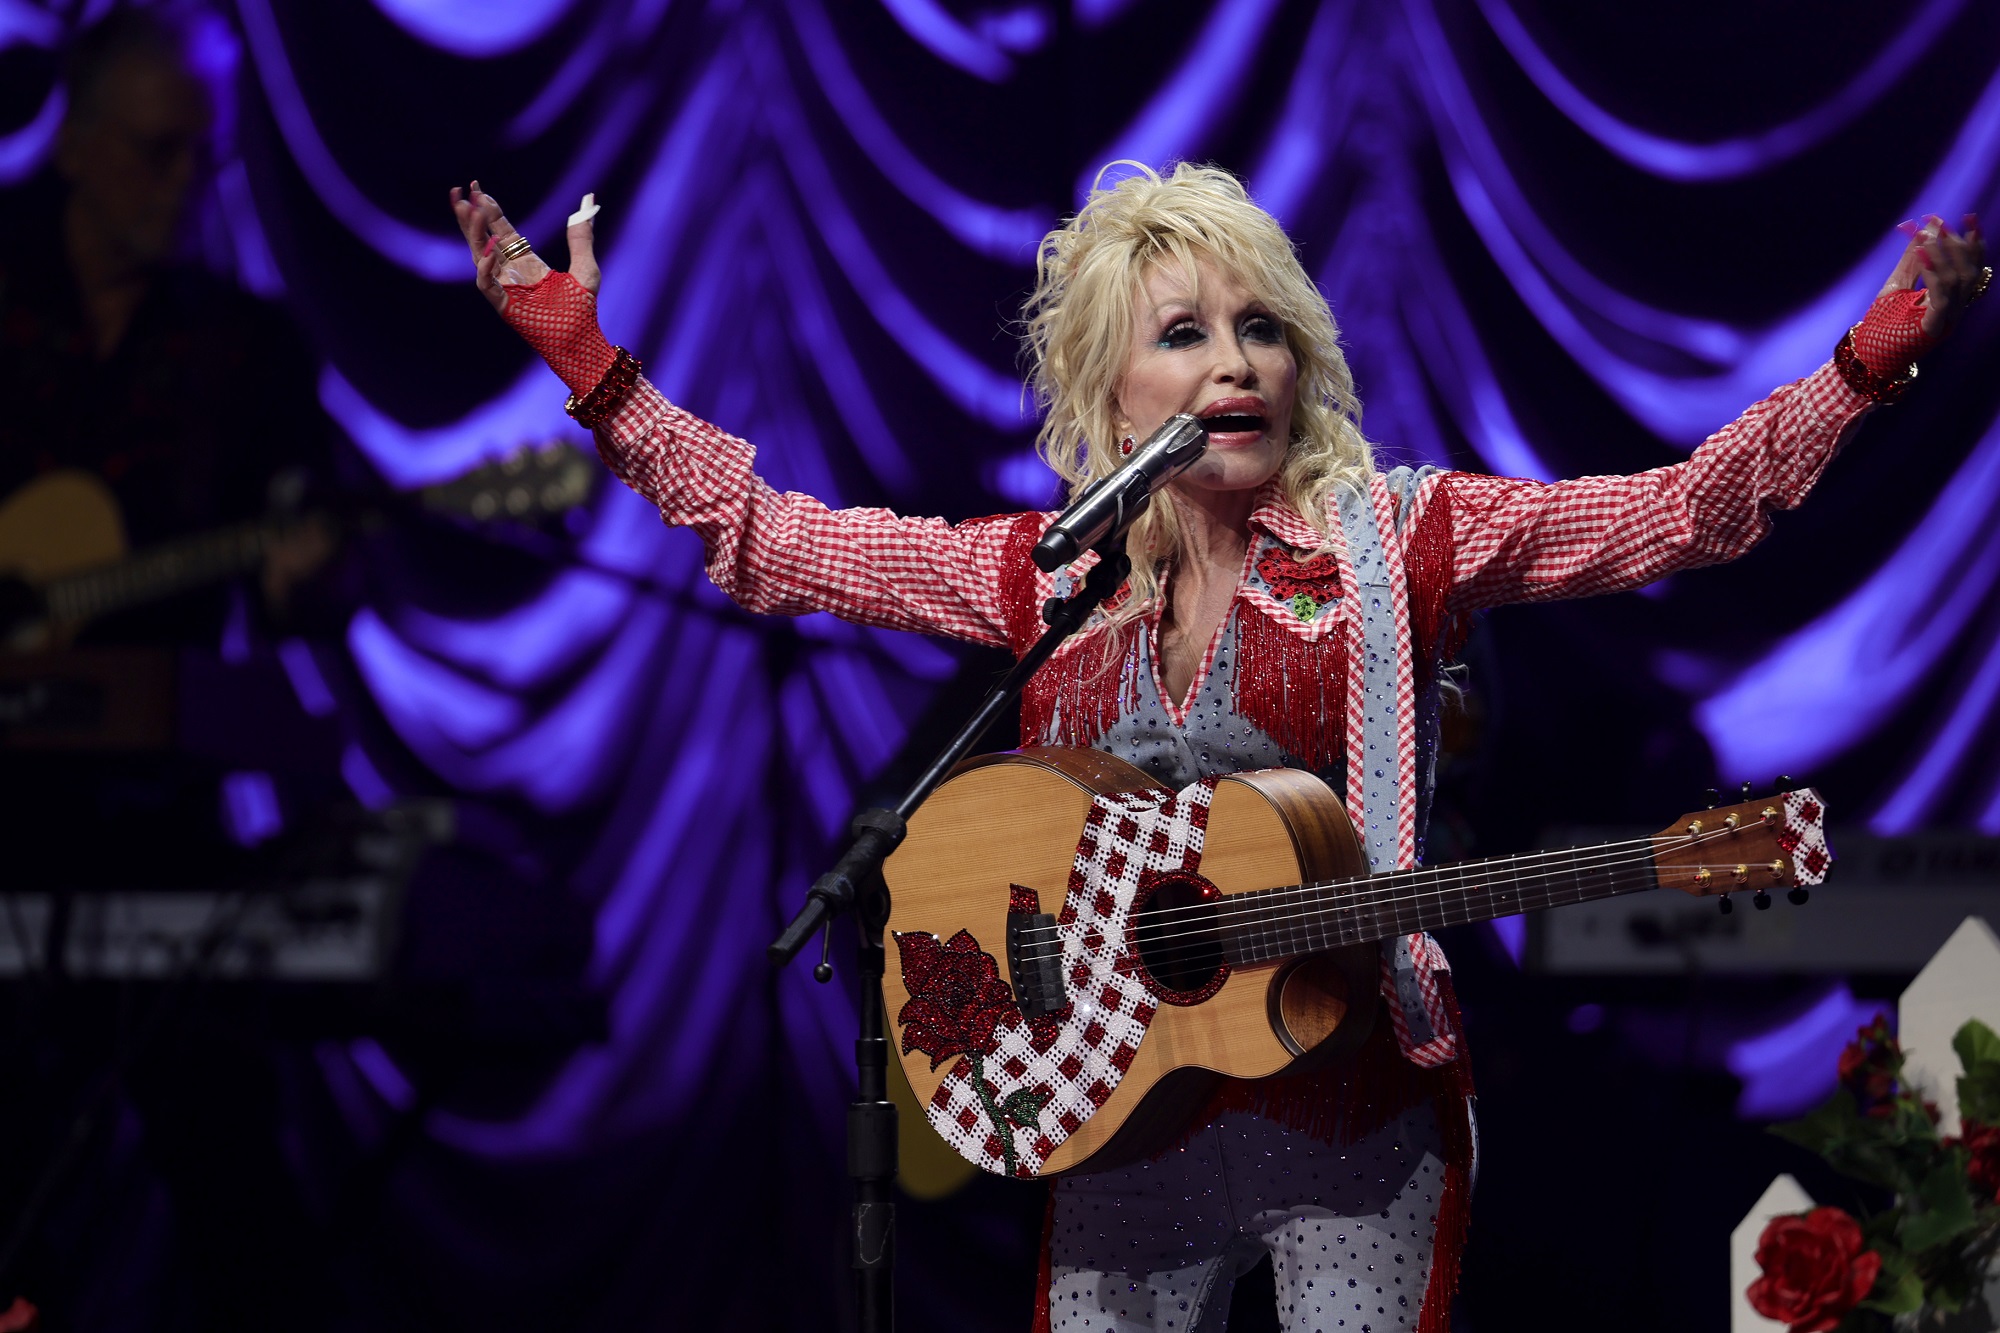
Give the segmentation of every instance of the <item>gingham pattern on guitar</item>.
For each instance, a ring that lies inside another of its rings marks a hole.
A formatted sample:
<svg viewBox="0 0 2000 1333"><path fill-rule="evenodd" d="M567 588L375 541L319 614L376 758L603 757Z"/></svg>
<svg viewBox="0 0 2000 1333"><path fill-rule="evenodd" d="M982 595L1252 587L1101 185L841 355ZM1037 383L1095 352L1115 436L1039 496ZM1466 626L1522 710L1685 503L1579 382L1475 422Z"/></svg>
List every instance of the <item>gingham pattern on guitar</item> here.
<svg viewBox="0 0 2000 1333"><path fill-rule="evenodd" d="M1158 1006L1138 974L1128 944L1128 916L1144 872L1198 869L1214 779L1171 794L1155 788L1096 796L1080 840L1058 925L1068 1006L1054 1042L1039 1051L1028 1024L1017 1019L996 1030L997 1049L985 1057L987 1097L972 1085L971 1062L960 1058L924 1108L930 1125L967 1160L992 1173L1005 1174L1004 1158L987 1107L1025 1088L1045 1096L1035 1128L1023 1130L1016 1144L1018 1177L1036 1176L1049 1155L1105 1102L1122 1079Z"/></svg>
<svg viewBox="0 0 2000 1333"><path fill-rule="evenodd" d="M1824 834L1824 803L1816 789L1806 788L1786 793L1781 804L1783 828L1779 838L1780 846L1790 855L1799 884L1807 886L1818 886L1824 882L1834 858Z"/></svg>

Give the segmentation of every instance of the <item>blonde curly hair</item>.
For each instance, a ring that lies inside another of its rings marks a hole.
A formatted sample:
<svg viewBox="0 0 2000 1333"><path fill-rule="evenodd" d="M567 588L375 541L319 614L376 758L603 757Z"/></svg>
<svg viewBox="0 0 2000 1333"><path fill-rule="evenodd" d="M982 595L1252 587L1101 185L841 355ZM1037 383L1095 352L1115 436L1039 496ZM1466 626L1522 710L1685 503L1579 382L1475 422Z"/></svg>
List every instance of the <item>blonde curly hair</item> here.
<svg viewBox="0 0 2000 1333"><path fill-rule="evenodd" d="M1281 323L1298 372L1291 444L1278 478L1289 504L1322 534L1328 530L1328 499L1338 485L1364 490L1373 466L1371 448L1359 428L1360 406L1328 303L1304 270L1277 220L1255 203L1235 176L1217 167L1178 162L1165 177L1138 162L1114 162L1104 169L1081 211L1044 237L1038 251L1038 283L1024 306L1024 349L1037 406L1044 412L1036 448L1073 494L1117 469L1122 461L1114 418L1142 281L1155 266L1175 265L1192 278L1203 258L1231 274L1258 296ZM1183 537L1174 504L1156 502L1128 533L1132 594L1111 617L1115 625L1136 618L1159 593L1161 571L1178 555ZM1104 175L1119 166L1136 169L1107 188Z"/></svg>

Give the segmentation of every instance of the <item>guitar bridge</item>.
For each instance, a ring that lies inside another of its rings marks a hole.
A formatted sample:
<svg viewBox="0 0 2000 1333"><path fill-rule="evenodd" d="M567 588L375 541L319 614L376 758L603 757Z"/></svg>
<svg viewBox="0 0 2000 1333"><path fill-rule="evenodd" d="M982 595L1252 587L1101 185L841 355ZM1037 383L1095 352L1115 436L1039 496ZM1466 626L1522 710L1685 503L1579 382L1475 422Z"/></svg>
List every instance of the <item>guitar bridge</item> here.
<svg viewBox="0 0 2000 1333"><path fill-rule="evenodd" d="M1014 886L1013 899L1007 918L1007 956L1016 1000L1024 1017L1034 1018L1058 1011L1068 1003L1061 976L1061 947L1055 915L1034 910L1040 905L1034 891Z"/></svg>

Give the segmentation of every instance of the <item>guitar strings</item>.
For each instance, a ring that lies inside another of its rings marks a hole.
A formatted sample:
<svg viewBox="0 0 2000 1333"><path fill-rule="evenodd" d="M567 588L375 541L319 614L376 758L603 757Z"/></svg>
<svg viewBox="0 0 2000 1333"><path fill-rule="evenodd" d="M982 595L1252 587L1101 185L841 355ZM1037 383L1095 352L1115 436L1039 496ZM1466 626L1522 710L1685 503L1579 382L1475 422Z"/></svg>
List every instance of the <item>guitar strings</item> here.
<svg viewBox="0 0 2000 1333"><path fill-rule="evenodd" d="M1379 913L1371 924L1350 916L1337 905L1325 913L1300 913L1268 925L1274 930L1279 926L1321 924L1327 939L1323 944L1288 950L1287 954L1301 954L1344 945L1371 943L1404 932L1399 924L1383 931ZM1166 965L1226 944L1232 928L1225 922L1206 927L1198 926L1150 941L1144 953L1151 964ZM1616 885L1620 871L1638 862L1609 862L1577 876L1579 886L1587 891L1577 901L1590 900L1589 890ZM1344 923L1326 920L1329 916L1346 918ZM1270 961L1248 958L1244 962ZM1348 937L1359 927L1358 936ZM1447 921L1435 924L1457 924Z"/></svg>
<svg viewBox="0 0 2000 1333"><path fill-rule="evenodd" d="M1476 876L1482 878L1505 872L1518 879L1522 869L1535 872L1551 863L1569 860L1581 866L1595 863L1607 854L1640 847L1652 849L1659 835L1572 848L1558 849L1393 872L1383 875L1368 875L1227 895L1221 900L1160 909L1152 919L1207 914L1254 894L1268 895L1237 910L1261 911L1262 905L1280 903L1286 898L1320 897L1327 891L1369 885L1374 886L1347 899L1349 906L1372 901L1384 906L1382 895L1395 894L1422 876L1437 876L1430 887L1416 896L1447 890L1453 882L1460 887ZM1691 847L1741 831L1724 828L1695 835L1684 846ZM1051 936L1062 928L1057 927L1036 927L1020 932L1019 939Z"/></svg>
<svg viewBox="0 0 2000 1333"><path fill-rule="evenodd" d="M1232 903L1249 895L1229 895L1220 900L1162 910L1156 917L1202 915L1201 933L1259 918L1277 926L1333 911L1376 911L1455 892L1463 892L1472 879L1472 872L1482 867L1543 862L1568 858L1572 873L1590 873L1640 864L1654 858L1650 838L1486 862L1463 863L1455 867L1439 867L1437 881L1410 894L1398 892L1411 883L1402 874L1297 886L1271 892L1273 897L1235 907ZM1403 881L1341 899L1330 899L1328 892L1378 878ZM1310 902L1307 912L1284 915L1274 909L1288 900L1292 903ZM1734 830L1720 830L1695 836L1686 846L1693 846L1726 836ZM1038 944L1048 942L1062 930L1043 927L1032 932ZM1649 845L1644 856L1624 856L1625 850L1641 843ZM1733 869L1733 865L1677 867L1685 869ZM1036 960L1049 956L1045 950L1027 956Z"/></svg>
<svg viewBox="0 0 2000 1333"><path fill-rule="evenodd" d="M1272 896L1260 900L1269 904L1288 896L1303 896L1349 887L1373 886L1356 895L1354 902L1396 892L1409 885L1417 875L1456 875L1462 881L1476 871L1497 871L1504 867L1528 867L1585 854L1591 856L1652 844L1654 838L1648 837L1581 847L1522 854L1518 856L1466 862L1431 868L1422 868L1251 891ZM1155 918L1191 915L1211 911L1219 904L1209 901L1176 908L1162 908L1153 914ZM1052 933L1052 927L1039 927L1021 932L1021 938ZM1220 901L1243 898L1245 894L1230 894Z"/></svg>
<svg viewBox="0 0 2000 1333"><path fill-rule="evenodd" d="M1532 869L1560 861L1572 861L1578 867L1587 867L1607 854L1645 846L1650 857L1658 834L1614 843L1599 843L1593 847L1575 847L1459 863L1409 871L1393 871L1387 875L1359 875L1350 879L1238 893L1221 900L1160 909L1153 919L1208 913L1254 895L1271 895L1260 899L1260 905L1246 905L1239 911L1260 911L1261 903L1278 903L1287 897L1318 897L1331 890L1374 884L1373 890L1350 899L1350 906L1375 898L1380 906L1380 895L1404 889L1426 875L1434 875L1432 886L1415 897L1436 891L1450 891L1453 882L1461 888L1472 879L1514 867L1514 879L1520 879L1520 869ZM1723 828L1694 835L1681 847L1695 847L1742 833L1742 829ZM1020 932L1020 939L1050 935L1050 926Z"/></svg>
<svg viewBox="0 0 2000 1333"><path fill-rule="evenodd" d="M1210 926L1199 926L1151 941L1145 952L1149 966L1162 968L1226 944L1231 927L1220 922ZM1346 914L1338 907L1328 914L1302 913L1286 919L1282 924L1311 923L1316 915L1322 919L1327 938L1323 943L1284 951L1287 956L1314 952L1327 948L1370 943L1402 933L1400 927L1382 931L1379 916L1373 923L1375 933L1357 915L1342 925L1323 920L1325 916ZM1636 860L1608 861L1577 876L1579 887L1585 892L1577 901L1586 901L1595 895L1591 891L1616 885L1621 870L1640 863ZM1238 960L1239 965L1273 960L1250 958ZM1053 955L1045 953L1041 957L1060 957L1060 951ZM1358 935L1349 938L1358 926Z"/></svg>
<svg viewBox="0 0 2000 1333"><path fill-rule="evenodd" d="M1155 946L1197 935L1204 943L1235 926L1250 922L1275 927L1340 913L1359 915L1364 911L1378 915L1383 911L1464 889L1464 875L1456 887L1441 884L1406 894L1393 893L1401 885L1387 886L1371 894L1344 899L1327 897L1324 892L1340 884L1300 886L1284 891L1289 898L1312 892L1315 900L1306 910L1283 913L1267 910L1262 902L1232 909L1229 898L1165 911L1185 914L1190 911L1205 913L1202 920L1188 929L1152 937ZM1620 869L1645 863L1652 854L1634 855L1624 852L1621 844L1604 844L1605 849L1622 849L1613 854L1575 860L1573 870L1579 875L1610 876ZM1057 943L1054 951L1044 948L1021 955L1023 962L1038 962L1060 956L1062 949L1060 939L1041 942ZM1048 936L1048 928L1041 928L1036 934Z"/></svg>
<svg viewBox="0 0 2000 1333"><path fill-rule="evenodd" d="M1202 913L1205 920L1189 929L1154 938L1156 944L1199 935L1205 943L1246 922L1272 929L1343 914L1357 918L1365 912L1375 914L1429 898L1442 899L1451 892L1463 893L1476 872L1568 859L1579 884L1589 875L1594 887L1609 882L1618 870L1654 860L1653 837L1587 847L1437 868L1435 881L1409 894L1398 893L1410 880L1342 898L1332 897L1329 891L1367 883L1371 877L1263 891L1272 895L1234 908L1230 901L1250 895L1229 895L1220 900L1164 910L1154 918ZM1042 948L1021 956L1025 963L1061 956L1060 929L1043 928L1021 934L1040 937L1034 943L1056 943L1055 952ZM1695 846L1724 838L1738 831L1725 828L1693 836L1684 846ZM1732 870L1738 862L1713 865L1677 865L1678 870ZM1642 855L1625 855L1626 849L1643 844L1649 849ZM1281 907L1305 903L1305 911L1284 912ZM1417 871L1382 877L1400 879ZM1488 894L1506 891L1487 886ZM1155 954L1164 960L1172 954Z"/></svg>
<svg viewBox="0 0 2000 1333"><path fill-rule="evenodd" d="M1325 919L1331 915L1347 916L1338 906L1331 913L1301 914L1284 920L1279 924L1289 925L1301 922L1321 924L1325 940L1302 947L1288 946L1273 958L1244 958L1236 961L1247 964L1313 952L1326 948L1369 943L1401 933L1404 927L1382 931L1379 917L1372 923L1362 921L1357 913L1341 925ZM1163 967L1226 942L1231 928L1226 922L1209 927L1197 927L1151 942L1146 952L1149 963ZM1609 862L1577 876L1580 902L1612 895L1595 891L1615 887L1620 870L1637 862ZM1727 863L1708 867L1686 867L1725 870L1733 868ZM1432 923L1438 925L1461 923L1448 920ZM1477 912L1466 920L1483 919ZM1250 936L1250 942L1255 943L1258 936Z"/></svg>

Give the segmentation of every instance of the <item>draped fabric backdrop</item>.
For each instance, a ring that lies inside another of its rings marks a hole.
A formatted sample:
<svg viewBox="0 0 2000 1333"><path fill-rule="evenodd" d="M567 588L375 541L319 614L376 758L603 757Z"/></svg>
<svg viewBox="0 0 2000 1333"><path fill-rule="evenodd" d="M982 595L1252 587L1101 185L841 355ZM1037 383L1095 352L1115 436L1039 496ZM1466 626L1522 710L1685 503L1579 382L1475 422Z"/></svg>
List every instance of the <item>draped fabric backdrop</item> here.
<svg viewBox="0 0 2000 1333"><path fill-rule="evenodd" d="M561 413L562 389L477 298L444 191L476 175L548 256L582 193L598 193L603 322L671 398L757 443L767 479L828 500L960 517L1049 503L1010 330L1040 237L1113 159L1224 163L1284 222L1342 325L1374 438L1388 457L1548 479L1669 464L1761 394L1820 365L1896 260L1904 217L2000 211L2000 8L1972 0L1784 0L1612 6L1544 0L707 0L374 0L373 5L236 0L202 48L232 105L202 239L210 260L297 312L323 353L322 403L388 482L436 482L528 442L582 439ZM591 919L585 982L608 1003L610 1035L554 1063L452 1079L386 1040L327 1043L292 1074L298 1170L322 1203L339 1196L333 1307L368 1329L819 1327L843 1311L841 1104L848 1094L852 995L762 957L857 802L997 664L936 643L809 618L779 624L739 614L702 579L698 543L608 486L556 556L452 539L387 542L341 653L292 664L341 699L352 738L342 771L363 802L447 792L488 813L533 893ZM1806 506L1749 560L1615 600L1501 613L1476 640L1473 690L1493 708L1482 764L1504 777L1467 796L1459 842L1499 851L1549 822L1663 820L1711 780L1809 773L1851 823L2000 827L2000 300L1978 307L1905 405L1876 417ZM1025 1320L1038 1193L986 1182L951 1201L906 1208L903 1297L909 1327L1016 1328ZM0 0L0 175L22 180L43 162L63 103L56 54L100 0Z"/></svg>

